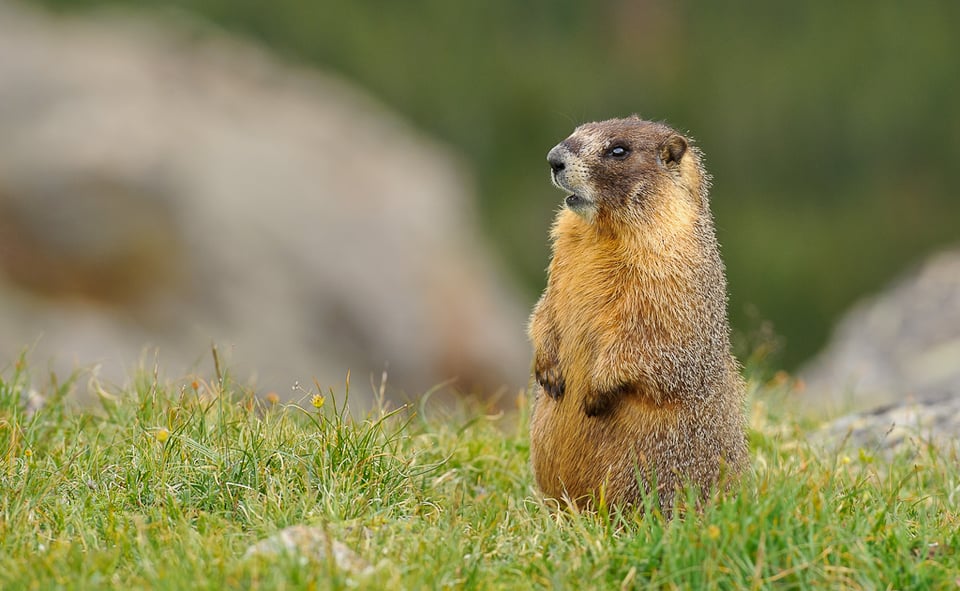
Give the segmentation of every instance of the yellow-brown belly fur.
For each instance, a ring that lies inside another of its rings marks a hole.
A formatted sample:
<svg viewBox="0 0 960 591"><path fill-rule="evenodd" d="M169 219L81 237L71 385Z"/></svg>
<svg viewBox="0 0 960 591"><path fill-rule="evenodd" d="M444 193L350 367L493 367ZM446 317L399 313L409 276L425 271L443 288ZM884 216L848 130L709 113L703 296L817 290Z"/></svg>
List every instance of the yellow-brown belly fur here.
<svg viewBox="0 0 960 591"><path fill-rule="evenodd" d="M735 410L722 400L714 400L708 405L699 405L693 401L657 405L637 394L625 396L610 414L599 417L587 417L575 399L562 398L556 401L541 393L536 401L531 420L531 459L537 483L546 496L559 499L568 497L582 507L589 505L591 498L599 498L603 488L603 498L610 504L639 503L647 484L655 478L661 503L672 504L674 487L688 481L709 486L716 482L721 470L721 453L737 469L742 462L746 447L730 449L731 433L737 429Z"/></svg>

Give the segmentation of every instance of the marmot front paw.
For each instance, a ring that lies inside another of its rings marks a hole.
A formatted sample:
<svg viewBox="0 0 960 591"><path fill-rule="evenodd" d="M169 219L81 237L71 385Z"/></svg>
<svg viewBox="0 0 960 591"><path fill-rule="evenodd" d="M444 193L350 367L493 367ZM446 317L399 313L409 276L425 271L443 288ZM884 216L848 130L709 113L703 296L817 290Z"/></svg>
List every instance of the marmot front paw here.
<svg viewBox="0 0 960 591"><path fill-rule="evenodd" d="M552 365L545 368L535 370L535 376L536 380L543 389L546 394L555 400L560 400L565 391L565 380L557 365Z"/></svg>
<svg viewBox="0 0 960 591"><path fill-rule="evenodd" d="M603 415L610 412L622 395L631 388L626 384L622 384L610 390L599 392L591 392L584 398L583 405L584 413L589 417L595 417Z"/></svg>

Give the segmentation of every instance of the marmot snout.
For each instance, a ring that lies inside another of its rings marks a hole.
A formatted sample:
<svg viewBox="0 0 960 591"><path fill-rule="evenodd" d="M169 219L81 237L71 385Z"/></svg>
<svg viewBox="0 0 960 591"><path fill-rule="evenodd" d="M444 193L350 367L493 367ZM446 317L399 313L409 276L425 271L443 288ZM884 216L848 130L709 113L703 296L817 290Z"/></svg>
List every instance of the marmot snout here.
<svg viewBox="0 0 960 591"><path fill-rule="evenodd" d="M708 494L724 470L734 476L745 467L747 452L744 433L744 385L730 351L725 274L713 228L708 199L709 181L698 150L682 135L665 125L633 118L584 124L547 154L553 183L568 194L552 229L553 253L546 290L532 313L528 332L533 343L537 394L531 422L531 459L537 482L546 495L557 498L566 495L584 505L601 492L610 504L632 504L655 489L665 510L671 508L676 488L690 484Z"/></svg>

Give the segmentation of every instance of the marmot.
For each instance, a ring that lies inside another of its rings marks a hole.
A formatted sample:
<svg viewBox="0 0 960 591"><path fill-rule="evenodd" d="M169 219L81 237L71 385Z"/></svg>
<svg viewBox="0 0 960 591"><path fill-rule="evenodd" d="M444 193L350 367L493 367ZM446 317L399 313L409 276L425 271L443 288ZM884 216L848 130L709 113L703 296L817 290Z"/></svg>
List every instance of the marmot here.
<svg viewBox="0 0 960 591"><path fill-rule="evenodd" d="M546 289L532 313L528 330L534 349L535 400L531 420L531 461L537 483L547 497L572 499L583 508L602 498L609 505L636 505L655 487L663 513L671 513L677 487L696 485L704 499L723 474L738 475L748 462L745 429L745 386L730 346L725 271L719 252L708 202L709 179L696 146L669 126L635 117L584 124L547 154L554 185L569 193L551 231L553 252Z"/></svg>

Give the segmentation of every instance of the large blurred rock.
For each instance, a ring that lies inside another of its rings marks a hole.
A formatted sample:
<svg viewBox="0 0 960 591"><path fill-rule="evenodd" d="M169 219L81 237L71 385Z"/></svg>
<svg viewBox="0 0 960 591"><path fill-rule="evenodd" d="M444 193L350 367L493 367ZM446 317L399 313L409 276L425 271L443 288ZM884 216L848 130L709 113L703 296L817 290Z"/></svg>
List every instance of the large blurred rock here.
<svg viewBox="0 0 960 591"><path fill-rule="evenodd" d="M392 390L415 394L452 377L460 387L521 387L526 383L529 354L523 333L525 314L477 232L467 177L449 153L355 90L328 76L280 64L250 46L181 25L167 30L115 16L59 20L0 0L0 360L12 360L24 345L33 346L32 364L64 369L101 363L101 374L114 381L129 377L145 348L158 347L162 367L169 374L189 371L198 361L207 372L211 340L226 348L236 378L255 377L260 389L288 390L294 381L339 385L350 368L357 397L368 394L387 363Z"/></svg>
<svg viewBox="0 0 960 591"><path fill-rule="evenodd" d="M960 397L960 250L952 250L935 255L908 276L899 281L887 291L859 304L841 320L828 346L800 375L806 385L802 397L805 408L825 410L850 409L871 409L887 404L914 401L935 401Z"/></svg>

